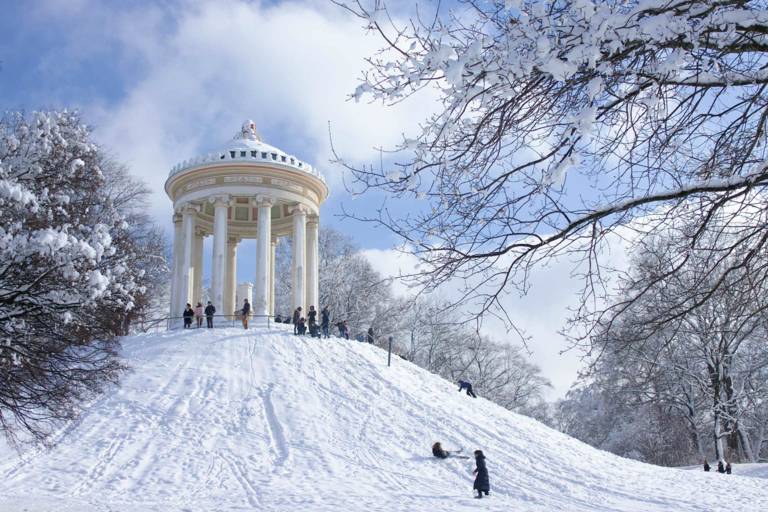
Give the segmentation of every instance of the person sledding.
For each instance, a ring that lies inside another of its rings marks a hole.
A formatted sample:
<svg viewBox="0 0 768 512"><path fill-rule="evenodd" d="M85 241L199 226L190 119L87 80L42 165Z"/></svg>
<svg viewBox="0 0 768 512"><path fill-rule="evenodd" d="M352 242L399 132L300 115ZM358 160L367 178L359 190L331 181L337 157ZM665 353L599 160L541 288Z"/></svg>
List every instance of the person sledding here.
<svg viewBox="0 0 768 512"><path fill-rule="evenodd" d="M475 497L479 499L482 498L484 493L488 497L490 489L489 477L485 462L485 456L481 450L476 450L474 453L476 461L476 468L473 473L476 475L473 487L479 494Z"/></svg>
<svg viewBox="0 0 768 512"><path fill-rule="evenodd" d="M469 457L458 455L456 453L461 453L461 449L451 452L443 449L440 442L435 442L432 446L432 452L434 457L441 459L445 459L450 457L457 458L468 459Z"/></svg>

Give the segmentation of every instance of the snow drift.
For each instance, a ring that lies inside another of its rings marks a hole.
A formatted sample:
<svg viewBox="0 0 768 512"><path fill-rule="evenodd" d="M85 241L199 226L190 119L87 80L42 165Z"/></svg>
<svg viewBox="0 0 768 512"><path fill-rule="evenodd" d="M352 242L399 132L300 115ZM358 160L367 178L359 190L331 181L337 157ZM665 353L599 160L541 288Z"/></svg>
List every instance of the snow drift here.
<svg viewBox="0 0 768 512"><path fill-rule="evenodd" d="M385 352L369 345L340 340L299 339L282 330L228 330L175 332L131 337L124 341L125 356L134 369L118 387L91 405L78 421L61 432L55 449L5 458L0 467L0 511L109 511L298 510L432 511L436 510L549 511L702 511L726 504L730 510L768 510L768 489L763 479L661 468L626 460L598 450L488 402L461 394L448 382L396 357L388 369ZM439 439L447 448L484 449L491 478L491 496L481 501L472 498L473 460L434 460L429 446Z"/></svg>

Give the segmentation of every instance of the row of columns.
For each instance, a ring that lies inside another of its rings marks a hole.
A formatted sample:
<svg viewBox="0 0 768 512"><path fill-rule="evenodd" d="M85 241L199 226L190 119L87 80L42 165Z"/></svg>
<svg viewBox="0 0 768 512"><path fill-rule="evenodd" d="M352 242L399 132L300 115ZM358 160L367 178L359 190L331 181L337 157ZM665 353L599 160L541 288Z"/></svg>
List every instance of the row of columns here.
<svg viewBox="0 0 768 512"><path fill-rule="evenodd" d="M203 234L197 229L196 221L200 206L191 204L183 207L180 214L174 215L173 270L171 288L171 316L179 317L186 303L194 304L202 298ZM319 307L318 251L318 235L319 225L316 217L308 218L309 209L302 205L296 205L290 209L293 217L293 247L292 270L293 307L301 306L304 312L309 304ZM231 314L242 306L236 302L236 262L238 239L228 236L228 211L231 203L227 196L210 198L214 206L211 299L219 314ZM277 239L271 232L271 218L272 198L257 196L251 203L258 208L256 271L252 309L254 315L275 315L274 278L275 258Z"/></svg>

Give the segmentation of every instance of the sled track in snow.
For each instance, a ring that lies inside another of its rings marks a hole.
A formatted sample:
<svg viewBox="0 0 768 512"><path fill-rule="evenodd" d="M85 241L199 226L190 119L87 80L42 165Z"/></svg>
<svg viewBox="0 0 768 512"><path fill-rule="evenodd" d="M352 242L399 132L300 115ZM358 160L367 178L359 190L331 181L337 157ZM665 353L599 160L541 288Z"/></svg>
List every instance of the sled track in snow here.
<svg viewBox="0 0 768 512"><path fill-rule="evenodd" d="M290 455L287 443L282 426L276 414L272 400L272 395L274 388L274 383L267 386L262 392L262 400L264 415L267 421L266 426L268 430L270 438L270 448L275 455L273 462L273 474L282 470L288 460Z"/></svg>

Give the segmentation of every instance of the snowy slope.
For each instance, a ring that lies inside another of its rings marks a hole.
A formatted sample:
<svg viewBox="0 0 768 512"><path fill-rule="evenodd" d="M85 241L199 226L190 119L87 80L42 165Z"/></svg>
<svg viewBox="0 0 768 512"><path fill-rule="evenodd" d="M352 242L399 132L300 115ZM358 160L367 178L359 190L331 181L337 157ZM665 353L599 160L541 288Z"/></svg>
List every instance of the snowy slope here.
<svg viewBox="0 0 768 512"><path fill-rule="evenodd" d="M712 496L727 496L729 510L749 511L768 510L768 485L762 479L660 468L625 460L595 449L486 401L457 393L454 385L399 359L387 369L385 353L371 346L348 341L299 339L285 332L232 330L177 332L126 338L125 354L135 371L125 377L121 386L91 405L79 421L62 431L59 444L50 452L25 453L23 460L6 458L0 465L0 511L100 511L297 510L432 511L436 510L551 511L698 511L716 509ZM490 499L472 499L472 460L434 460L429 446L438 439L447 447L482 448L486 453L492 488Z"/></svg>

